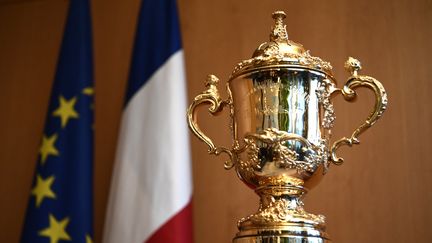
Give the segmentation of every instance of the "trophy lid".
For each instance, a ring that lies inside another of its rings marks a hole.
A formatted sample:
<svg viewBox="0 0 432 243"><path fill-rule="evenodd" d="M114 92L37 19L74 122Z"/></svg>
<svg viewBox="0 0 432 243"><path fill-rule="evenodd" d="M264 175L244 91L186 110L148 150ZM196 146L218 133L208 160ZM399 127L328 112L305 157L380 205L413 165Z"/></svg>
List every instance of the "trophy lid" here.
<svg viewBox="0 0 432 243"><path fill-rule="evenodd" d="M303 45L294 42L288 39L288 36L286 26L282 20L286 18L286 14L282 11L277 11L272 14L272 16L275 22L270 34L270 41L260 44L253 54L252 58L240 62L235 68L231 76L232 79L242 74L264 68L273 67L296 67L310 69L324 72L331 76L331 71L332 67L329 62L324 61L318 57L311 56L308 50L304 49Z"/></svg>

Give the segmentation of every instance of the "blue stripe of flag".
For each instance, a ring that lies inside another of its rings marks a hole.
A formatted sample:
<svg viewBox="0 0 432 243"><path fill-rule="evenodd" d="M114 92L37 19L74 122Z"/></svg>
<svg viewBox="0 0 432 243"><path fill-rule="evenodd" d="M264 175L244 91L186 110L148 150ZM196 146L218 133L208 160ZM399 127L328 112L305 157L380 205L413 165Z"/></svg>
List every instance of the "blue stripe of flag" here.
<svg viewBox="0 0 432 243"><path fill-rule="evenodd" d="M176 2L175 0L142 0L134 46L130 73L125 101L126 105L133 96L149 79L153 75L157 69L163 65L171 55L181 49L181 43L179 25Z"/></svg>

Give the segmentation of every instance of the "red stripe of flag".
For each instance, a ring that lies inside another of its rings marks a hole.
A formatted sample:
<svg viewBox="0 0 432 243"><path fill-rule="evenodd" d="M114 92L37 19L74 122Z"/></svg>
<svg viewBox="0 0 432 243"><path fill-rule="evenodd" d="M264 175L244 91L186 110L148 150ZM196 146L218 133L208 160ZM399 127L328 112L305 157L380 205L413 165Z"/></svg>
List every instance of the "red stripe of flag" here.
<svg viewBox="0 0 432 243"><path fill-rule="evenodd" d="M190 201L182 210L175 215L167 222L163 225L156 231L153 234L145 243L163 243L167 242L172 243L188 243L193 242L192 223L192 204Z"/></svg>

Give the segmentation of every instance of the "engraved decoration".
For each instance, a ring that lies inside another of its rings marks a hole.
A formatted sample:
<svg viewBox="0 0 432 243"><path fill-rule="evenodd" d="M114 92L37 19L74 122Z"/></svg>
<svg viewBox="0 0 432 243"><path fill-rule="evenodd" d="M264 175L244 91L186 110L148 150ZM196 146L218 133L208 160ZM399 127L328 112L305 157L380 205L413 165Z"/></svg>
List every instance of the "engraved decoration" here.
<svg viewBox="0 0 432 243"><path fill-rule="evenodd" d="M308 172L314 172L318 166L325 163L328 159L328 150L326 146L327 144L325 140L324 140L318 145L311 144L308 140L296 134L288 133L284 131L280 131L274 128L269 128L257 134L247 134L245 137L246 151L248 155L248 161L242 161L243 165L259 171L262 167L263 159L267 159L274 162L276 167L281 168L295 169L300 173L307 171ZM287 146L287 141L299 141L303 146L301 148L305 155L303 160L301 160L298 153ZM266 155L262 153L263 149L267 152ZM261 143L261 147L257 145ZM263 158L265 155L268 158Z"/></svg>
<svg viewBox="0 0 432 243"><path fill-rule="evenodd" d="M290 222L306 223L318 225L325 225L325 217L322 215L317 215L306 212L303 207L303 202L299 200L294 199L280 198L276 199L270 195L266 199L270 201L265 204L261 202L259 208L257 212L245 218L243 218L239 221L239 225L249 222L255 225L267 225Z"/></svg>
<svg viewBox="0 0 432 243"><path fill-rule="evenodd" d="M333 87L331 86L333 85L329 80L325 79L325 82L321 82L319 87L316 92L319 101L322 105L324 110L324 114L322 124L323 128L328 129L329 129L333 128L335 119L336 119L334 110L333 105L330 100L330 96L329 87Z"/></svg>

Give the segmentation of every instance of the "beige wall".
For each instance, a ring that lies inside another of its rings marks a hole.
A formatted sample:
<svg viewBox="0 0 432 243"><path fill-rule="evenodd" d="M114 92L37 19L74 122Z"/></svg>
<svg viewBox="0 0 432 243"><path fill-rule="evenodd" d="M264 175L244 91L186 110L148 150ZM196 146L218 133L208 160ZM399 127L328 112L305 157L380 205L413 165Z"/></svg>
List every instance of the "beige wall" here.
<svg viewBox="0 0 432 243"><path fill-rule="evenodd" d="M335 242L429 242L432 237L432 160L428 154L432 146L432 110L430 106L432 38L432 2L428 0L403 0L397 1L371 0L350 2L342 0L318 1L259 0L239 1L220 0L212 1L180 0L179 5L189 88L189 100L203 90L203 80L208 73L213 73L226 80L237 62L250 56L259 43L266 41L271 24L270 13L278 8L288 12L287 22L290 39L300 42L315 55L331 62L340 86L347 76L343 69L343 63L350 54L363 62L363 73L371 75L382 81L389 94L389 110L373 129L362 137L362 145L342 151L347 163L340 167L334 166L317 188L311 191L306 200L307 210L327 215L328 231ZM0 0L0 211L0 242L17 242L26 206L56 62L67 8L67 1L43 0ZM92 0L94 39L96 94L95 228L96 242L100 242L123 96L128 70L139 0ZM196 242L214 243L229 242L236 231L236 221L257 208L257 197L236 178L234 171L223 171L223 159L206 155L206 147L195 138L191 138L193 154L194 194L194 225ZM372 105L370 92L361 92L357 104L347 104L339 98L335 103L337 115L335 138L349 133L368 113ZM226 117L214 119L207 115L202 115L203 126L218 143L229 144Z"/></svg>

